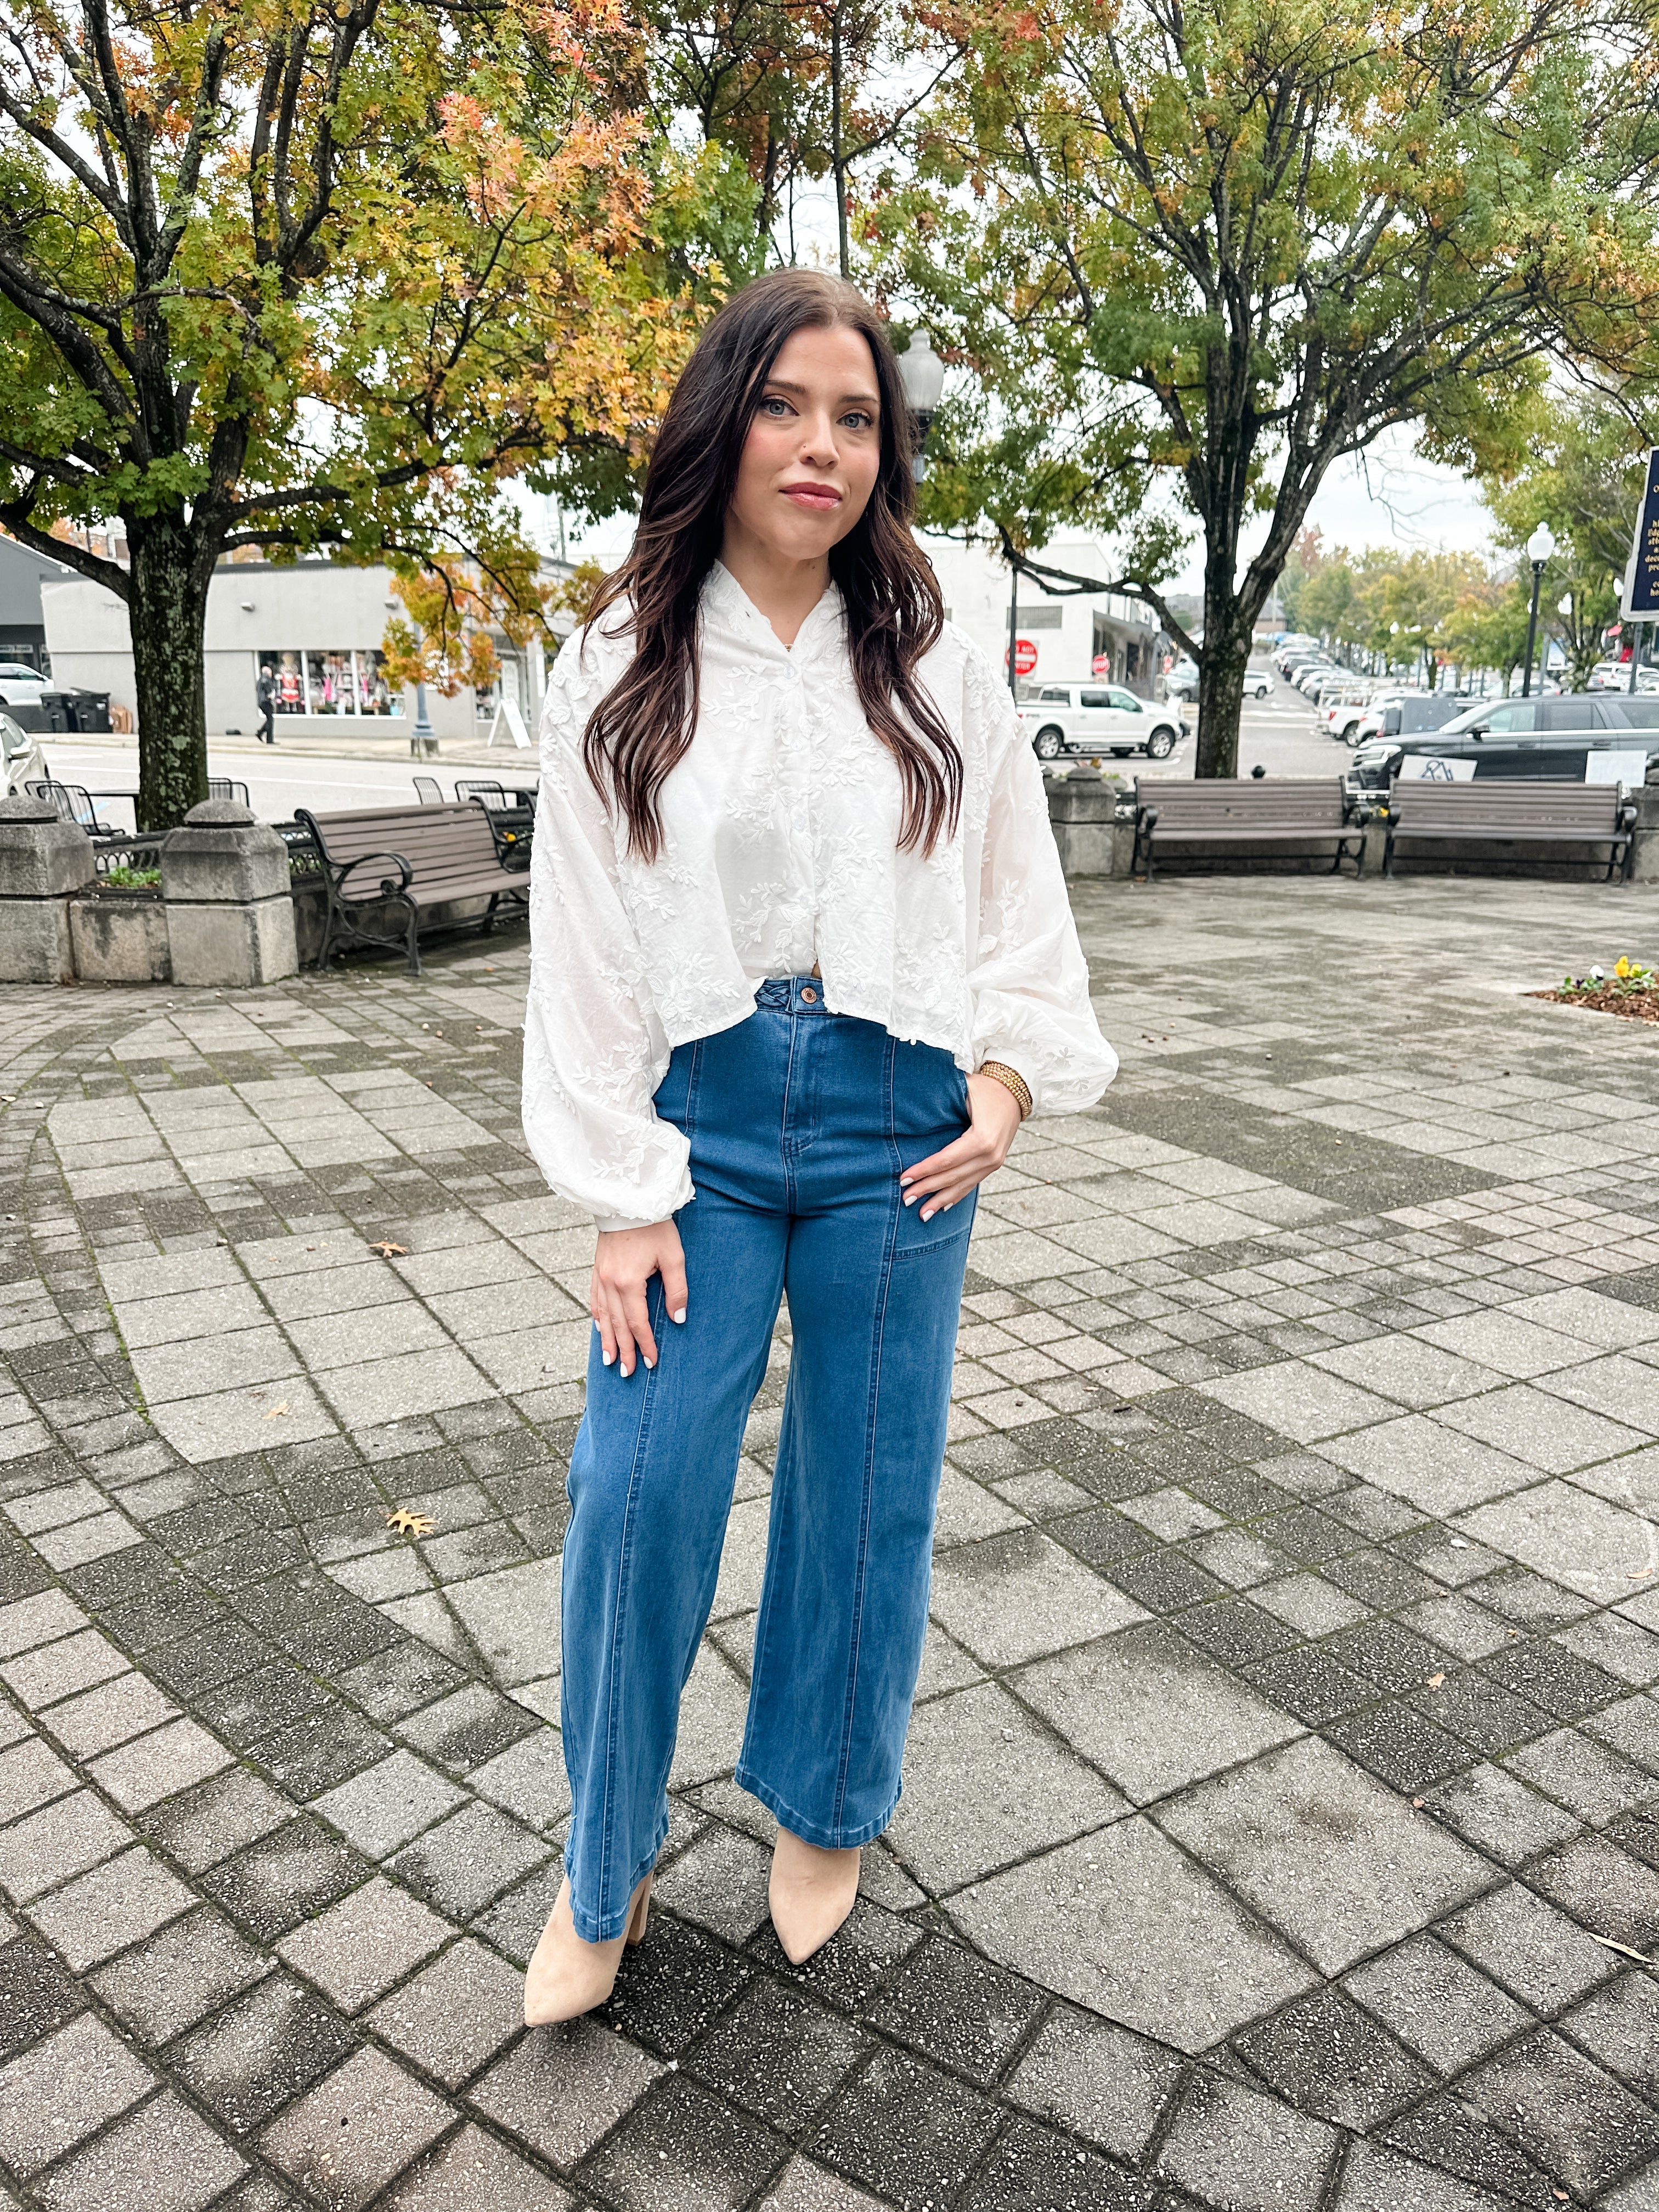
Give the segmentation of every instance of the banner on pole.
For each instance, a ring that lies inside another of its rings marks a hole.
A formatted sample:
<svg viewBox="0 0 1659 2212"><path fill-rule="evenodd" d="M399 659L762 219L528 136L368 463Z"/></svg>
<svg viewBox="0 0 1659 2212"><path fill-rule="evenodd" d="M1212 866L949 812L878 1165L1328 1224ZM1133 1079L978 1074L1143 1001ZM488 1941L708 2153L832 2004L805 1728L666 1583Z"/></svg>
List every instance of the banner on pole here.
<svg viewBox="0 0 1659 2212"><path fill-rule="evenodd" d="M1659 448L1650 450L1642 501L1624 581L1620 612L1624 620L1659 621Z"/></svg>

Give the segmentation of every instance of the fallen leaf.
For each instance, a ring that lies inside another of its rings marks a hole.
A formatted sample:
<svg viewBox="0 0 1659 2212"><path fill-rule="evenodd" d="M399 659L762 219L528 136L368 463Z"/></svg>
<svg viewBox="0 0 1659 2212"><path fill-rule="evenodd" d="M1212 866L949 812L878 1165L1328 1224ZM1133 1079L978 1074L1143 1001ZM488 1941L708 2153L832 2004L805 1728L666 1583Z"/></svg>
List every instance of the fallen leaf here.
<svg viewBox="0 0 1659 2212"><path fill-rule="evenodd" d="M1411 1801L1413 1809L1424 1809L1426 1801L1420 1797L1415 1797Z"/></svg>
<svg viewBox="0 0 1659 2212"><path fill-rule="evenodd" d="M1653 1576L1655 1570L1651 1565L1629 1572L1626 1578L1635 1581L1646 1579Z"/></svg>
<svg viewBox="0 0 1659 2212"><path fill-rule="evenodd" d="M1426 1686L1437 1689L1443 1686L1446 1678L1443 1671L1435 1673L1426 1679Z"/></svg>
<svg viewBox="0 0 1659 2212"><path fill-rule="evenodd" d="M289 1415L290 1407L284 1401L266 1410L262 1418L267 1420L276 1417Z"/></svg>
<svg viewBox="0 0 1659 2212"><path fill-rule="evenodd" d="M368 1248L387 1259L395 1256L405 1256L409 1249L390 1240L382 1240L371 1243Z"/></svg>
<svg viewBox="0 0 1659 2212"><path fill-rule="evenodd" d="M1659 1961L1624 1943L1598 1934L1595 1931L1585 1931L1590 1934L1591 1939L1605 1948L1646 1966L1659 1965Z"/></svg>
<svg viewBox="0 0 1659 2212"><path fill-rule="evenodd" d="M399 1508L386 1516L386 1527L399 1533L424 1536L431 1533L436 1524L432 1516L417 1513L405 1508Z"/></svg>

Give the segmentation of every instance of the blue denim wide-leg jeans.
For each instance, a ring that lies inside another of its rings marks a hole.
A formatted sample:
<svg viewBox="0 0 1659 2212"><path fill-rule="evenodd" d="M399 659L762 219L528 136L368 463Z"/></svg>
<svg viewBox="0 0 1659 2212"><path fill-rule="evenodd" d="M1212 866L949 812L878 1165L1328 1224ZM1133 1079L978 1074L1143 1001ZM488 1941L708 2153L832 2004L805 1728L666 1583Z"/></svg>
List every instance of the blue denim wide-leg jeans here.
<svg viewBox="0 0 1659 2212"><path fill-rule="evenodd" d="M902 1201L898 1174L963 1133L969 1119L965 1079L943 1049L897 1042L875 1024L826 1012L817 978L763 982L752 1015L732 1029L677 1048L656 1098L657 1110L687 1133L696 1197L677 1215L690 1280L687 1323L667 1321L659 1278L648 1289L659 1364L627 1377L603 1363L594 1331L586 1409L569 1470L572 1516L563 1554L562 1723L574 1811L566 1855L576 1931L591 1942L622 1934L629 1897L662 1847L680 1698L712 1604L745 1422L762 1379L781 1296L787 1296L793 1348L775 1470L747 1725L735 1778L796 1834L822 1847L853 1847L882 1832L892 1816L927 1620L933 1534L972 1200L924 1221Z"/></svg>

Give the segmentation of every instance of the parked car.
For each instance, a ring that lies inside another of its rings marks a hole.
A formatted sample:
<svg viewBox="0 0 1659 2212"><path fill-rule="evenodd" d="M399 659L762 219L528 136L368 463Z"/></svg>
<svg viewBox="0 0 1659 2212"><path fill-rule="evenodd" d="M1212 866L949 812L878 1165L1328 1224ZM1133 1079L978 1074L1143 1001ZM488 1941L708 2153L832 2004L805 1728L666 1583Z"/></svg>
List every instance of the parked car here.
<svg viewBox="0 0 1659 2212"><path fill-rule="evenodd" d="M1625 690L1628 684L1630 672L1628 664L1613 659L1605 659L1595 665L1591 671L1588 679L1588 688L1592 691L1611 690L1614 691Z"/></svg>
<svg viewBox="0 0 1659 2212"><path fill-rule="evenodd" d="M1386 793L1407 755L1473 762L1475 779L1512 778L1584 781L1589 753L1607 750L1645 753L1649 772L1659 764L1659 697L1579 695L1476 702L1438 731L1408 736L1380 735L1358 745L1345 781L1352 797Z"/></svg>
<svg viewBox="0 0 1659 2212"><path fill-rule="evenodd" d="M0 662L0 707L40 704L42 693L52 688L52 678L24 664Z"/></svg>
<svg viewBox="0 0 1659 2212"><path fill-rule="evenodd" d="M1370 686L1348 684L1323 689L1318 702L1320 724L1329 736L1341 742L1351 743L1361 720L1370 704L1372 695Z"/></svg>
<svg viewBox="0 0 1659 2212"><path fill-rule="evenodd" d="M1163 696L1166 701L1195 701L1198 696L1200 683L1200 672L1196 664L1184 655L1162 679Z"/></svg>
<svg viewBox="0 0 1659 2212"><path fill-rule="evenodd" d="M1018 717L1040 760L1054 760L1070 755L1126 757L1139 751L1153 759L1165 759L1173 752L1184 730L1177 710L1169 705L1145 700L1121 686L1097 683L1042 684L1033 700L1017 708Z"/></svg>
<svg viewBox="0 0 1659 2212"><path fill-rule="evenodd" d="M1443 691L1434 693L1398 690L1374 696L1346 739L1353 747L1381 736L1413 735L1437 731L1467 711L1471 701L1468 693Z"/></svg>
<svg viewBox="0 0 1659 2212"><path fill-rule="evenodd" d="M1273 675L1271 669L1264 664L1251 663L1246 669L1243 685L1245 695L1261 700L1267 698L1275 688Z"/></svg>
<svg viewBox="0 0 1659 2212"><path fill-rule="evenodd" d="M1294 685L1305 696L1310 696L1328 679L1340 680L1346 678L1350 672L1338 669L1332 662L1308 664L1297 671L1291 678Z"/></svg>

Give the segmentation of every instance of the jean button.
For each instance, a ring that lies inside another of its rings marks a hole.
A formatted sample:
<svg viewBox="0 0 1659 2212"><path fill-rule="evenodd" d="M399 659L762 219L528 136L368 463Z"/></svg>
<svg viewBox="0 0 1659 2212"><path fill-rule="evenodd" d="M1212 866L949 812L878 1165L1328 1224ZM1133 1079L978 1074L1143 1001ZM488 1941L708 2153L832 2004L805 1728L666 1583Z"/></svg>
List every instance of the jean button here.
<svg viewBox="0 0 1659 2212"><path fill-rule="evenodd" d="M803 987L800 994L802 1002L810 1005L817 1003L817 993L810 987Z"/></svg>

